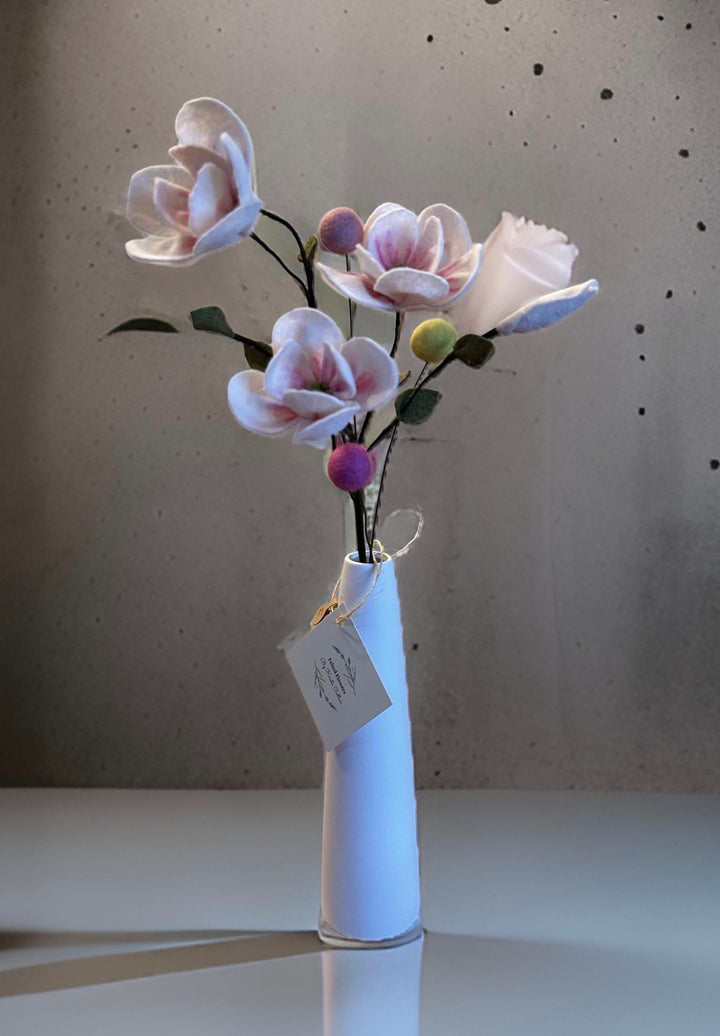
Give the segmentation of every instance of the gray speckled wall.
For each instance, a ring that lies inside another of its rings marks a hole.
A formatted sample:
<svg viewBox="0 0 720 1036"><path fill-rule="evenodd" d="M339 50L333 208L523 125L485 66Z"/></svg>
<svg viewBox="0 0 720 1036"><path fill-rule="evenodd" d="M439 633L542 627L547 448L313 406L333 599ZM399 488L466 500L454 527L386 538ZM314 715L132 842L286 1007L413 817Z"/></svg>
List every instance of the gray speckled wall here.
<svg viewBox="0 0 720 1036"><path fill-rule="evenodd" d="M254 136L262 201L310 232L327 207L348 203L364 215L388 199L415 209L443 200L461 211L481 241L505 208L566 230L581 249L576 279L598 276L602 294L571 321L532 337L501 341L492 368L472 377L450 370L443 405L415 441L397 446L385 509L422 503L427 527L420 545L399 564L420 786L706 790L720 788L720 451L718 6L708 0L477 0L453 3L305 0L295 3L165 0L6 0L3 9L3 394L3 672L0 708L0 780L7 784L229 787L313 786L321 782L322 748L277 643L309 617L335 580L343 551L342 500L323 475L318 452L245 434L226 411L226 380L244 364L234 342L194 333L102 337L110 327L140 312L182 321L196 305L220 303L238 330L262 337L299 298L269 258L250 242L183 270L142 267L125 258L124 192L135 168L163 161L179 106L193 96L219 96L239 112ZM343 305L326 290L321 301L338 317Z"/></svg>

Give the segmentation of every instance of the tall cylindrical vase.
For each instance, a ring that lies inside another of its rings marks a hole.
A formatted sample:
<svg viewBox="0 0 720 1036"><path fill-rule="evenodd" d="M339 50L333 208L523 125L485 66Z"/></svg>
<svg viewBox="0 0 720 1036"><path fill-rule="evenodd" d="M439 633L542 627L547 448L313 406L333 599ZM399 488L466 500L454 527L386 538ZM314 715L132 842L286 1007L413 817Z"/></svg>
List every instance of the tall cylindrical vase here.
<svg viewBox="0 0 720 1036"><path fill-rule="evenodd" d="M393 704L326 755L324 790L320 938L331 946L388 948L421 936L419 869L413 760L400 609L393 563L390 558L377 565L361 564L351 555L345 559L339 589L340 608L348 610L363 602L351 616Z"/></svg>

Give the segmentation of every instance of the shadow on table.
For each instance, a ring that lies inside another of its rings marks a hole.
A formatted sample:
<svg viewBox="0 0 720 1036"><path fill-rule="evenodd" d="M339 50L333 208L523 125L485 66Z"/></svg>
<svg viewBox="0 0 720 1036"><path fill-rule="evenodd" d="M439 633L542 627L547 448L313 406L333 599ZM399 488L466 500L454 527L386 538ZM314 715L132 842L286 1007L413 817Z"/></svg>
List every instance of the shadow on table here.
<svg viewBox="0 0 720 1036"><path fill-rule="evenodd" d="M246 931L148 932L16 932L0 932L0 951L57 949L106 945L154 943L181 943L119 953L109 952L52 961L0 970L0 997L24 995L234 965L252 963L318 952L323 948L315 931L268 932Z"/></svg>

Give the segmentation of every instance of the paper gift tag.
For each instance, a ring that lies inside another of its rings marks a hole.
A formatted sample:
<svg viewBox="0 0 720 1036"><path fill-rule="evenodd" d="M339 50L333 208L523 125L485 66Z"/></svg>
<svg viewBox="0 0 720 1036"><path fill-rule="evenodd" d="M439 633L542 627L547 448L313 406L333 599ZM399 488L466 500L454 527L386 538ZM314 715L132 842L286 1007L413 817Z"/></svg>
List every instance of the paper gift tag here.
<svg viewBox="0 0 720 1036"><path fill-rule="evenodd" d="M312 629L306 636L287 651L286 656L320 734L326 750L330 751L357 730L393 704L350 617L337 625L335 613L331 613Z"/></svg>

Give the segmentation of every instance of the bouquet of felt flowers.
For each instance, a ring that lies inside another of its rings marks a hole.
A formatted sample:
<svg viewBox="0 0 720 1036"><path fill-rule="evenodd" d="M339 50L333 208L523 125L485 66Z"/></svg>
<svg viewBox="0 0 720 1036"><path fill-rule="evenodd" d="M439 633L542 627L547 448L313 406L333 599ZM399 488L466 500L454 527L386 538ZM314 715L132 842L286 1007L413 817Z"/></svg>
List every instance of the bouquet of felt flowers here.
<svg viewBox="0 0 720 1036"><path fill-rule="evenodd" d="M395 203L380 204L365 221L349 207L334 207L320 219L317 232L304 242L291 222L265 208L257 195L253 145L245 125L232 110L216 99L202 98L186 102L176 118L177 145L169 149L173 164L145 167L131 178L127 215L144 236L125 245L128 255L137 261L168 265L188 264L249 237L278 262L302 292L304 305L278 317L268 344L234 332L219 307L204 307L190 313L195 329L225 334L242 343L249 368L233 376L228 387L229 408L241 427L270 437L292 435L294 442L329 451L326 468L329 479L352 498L359 562L372 562L379 505L390 454L401 424L415 425L428 419L440 400L440 392L427 386L453 361L479 369L493 356L495 337L530 332L552 325L579 308L599 289L595 279L571 286L571 269L578 252L563 233L505 213L484 244L474 243L462 215L445 204L431 204L418 215ZM388 311L395 316L393 340L389 347L355 333L359 306ZM261 217L281 223L292 237L299 265L294 269L255 231ZM348 300L348 335L316 305L315 271L326 284ZM429 313L410 335L409 348L424 365L411 385L409 372L400 374L396 359L407 312ZM113 330L147 329L175 330L165 323L140 317ZM379 409L393 401L395 414L380 428L375 427Z"/></svg>

